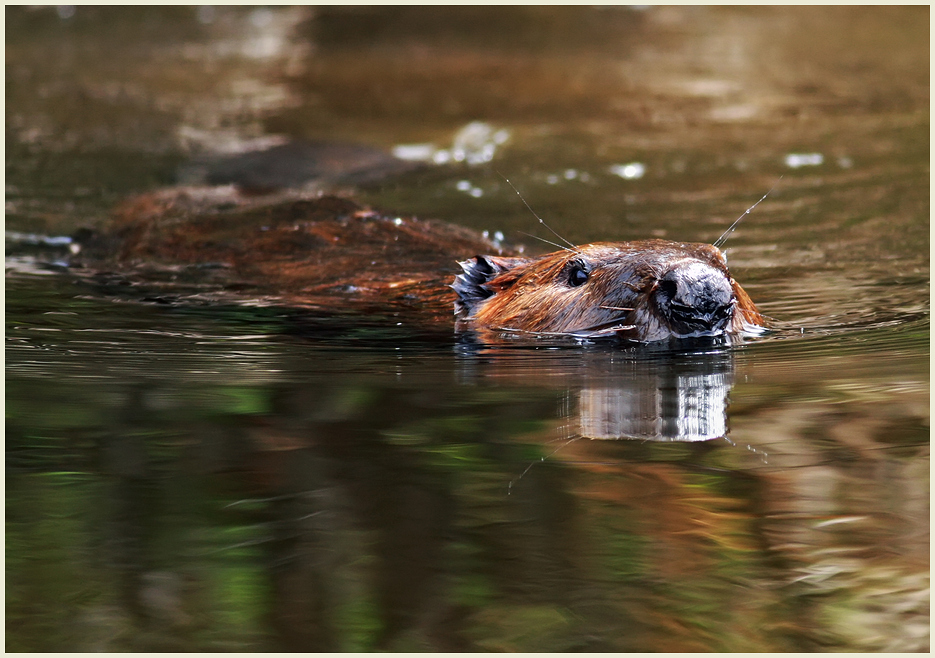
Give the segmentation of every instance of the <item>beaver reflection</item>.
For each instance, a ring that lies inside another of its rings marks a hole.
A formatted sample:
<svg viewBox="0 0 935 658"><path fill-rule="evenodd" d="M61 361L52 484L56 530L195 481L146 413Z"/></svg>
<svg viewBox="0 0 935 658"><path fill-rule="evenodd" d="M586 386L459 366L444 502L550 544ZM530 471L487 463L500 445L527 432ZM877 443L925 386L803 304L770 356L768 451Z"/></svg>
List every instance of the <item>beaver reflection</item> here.
<svg viewBox="0 0 935 658"><path fill-rule="evenodd" d="M727 436L729 398L734 379L733 354L726 347L724 338L699 338L686 341L687 350L676 354L662 352L638 354L601 365L599 375L590 377L586 385L568 390L569 408L576 410L567 423L579 436L594 439L636 439L646 441L669 441L690 442L711 440Z"/></svg>
<svg viewBox="0 0 935 658"><path fill-rule="evenodd" d="M730 276L723 253L713 245L653 240L613 243L594 243L530 259L479 256L460 263L464 272L455 278L456 312L466 321L493 329L550 334L568 334L584 338L611 336L647 342L674 337L720 336L755 331L763 321L751 299Z"/></svg>

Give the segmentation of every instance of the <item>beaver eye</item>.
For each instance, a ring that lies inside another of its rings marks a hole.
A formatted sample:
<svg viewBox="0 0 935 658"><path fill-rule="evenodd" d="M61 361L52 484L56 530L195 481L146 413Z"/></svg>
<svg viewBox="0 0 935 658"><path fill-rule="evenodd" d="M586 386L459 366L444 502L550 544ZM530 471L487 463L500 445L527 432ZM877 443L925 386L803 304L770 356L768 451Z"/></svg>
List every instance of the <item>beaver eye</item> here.
<svg viewBox="0 0 935 658"><path fill-rule="evenodd" d="M582 264L575 264L569 272L568 281L569 285L573 287L577 287L582 285L588 281L589 277L589 273Z"/></svg>

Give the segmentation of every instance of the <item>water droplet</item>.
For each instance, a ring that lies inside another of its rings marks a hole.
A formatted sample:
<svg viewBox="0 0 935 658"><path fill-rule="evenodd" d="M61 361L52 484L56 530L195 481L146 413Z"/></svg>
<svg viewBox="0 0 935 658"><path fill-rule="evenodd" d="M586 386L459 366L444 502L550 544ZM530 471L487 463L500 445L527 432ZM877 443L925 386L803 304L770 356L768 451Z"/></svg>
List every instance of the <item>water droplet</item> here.
<svg viewBox="0 0 935 658"><path fill-rule="evenodd" d="M824 159L822 153L790 153L785 156L785 163L788 168L797 168L805 166L817 166L823 164Z"/></svg>
<svg viewBox="0 0 935 658"><path fill-rule="evenodd" d="M614 174L628 180L632 180L642 178L646 171L646 166L642 163L636 162L620 165L614 165L609 168L610 173Z"/></svg>

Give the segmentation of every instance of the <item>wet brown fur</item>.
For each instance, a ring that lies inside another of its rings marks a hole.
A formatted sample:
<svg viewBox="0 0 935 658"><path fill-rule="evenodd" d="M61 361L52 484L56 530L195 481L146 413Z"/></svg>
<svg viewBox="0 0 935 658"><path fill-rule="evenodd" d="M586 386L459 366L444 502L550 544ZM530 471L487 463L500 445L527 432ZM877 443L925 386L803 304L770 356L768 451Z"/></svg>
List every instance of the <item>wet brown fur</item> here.
<svg viewBox="0 0 935 658"><path fill-rule="evenodd" d="M682 262L699 261L721 272L730 282L735 302L733 316L726 329L726 333L740 333L750 325L762 326L763 320L751 299L731 277L721 250L708 244L648 240L616 243L595 243L557 252L522 262L511 262L509 268L490 279L483 287L495 294L463 313L466 319L481 327L549 334L614 334L644 342L670 337L674 333L650 301L658 282L665 272ZM586 263L591 270L586 284L575 287L568 284L569 269L578 263Z"/></svg>
<svg viewBox="0 0 935 658"><path fill-rule="evenodd" d="M454 306L461 327L549 334L612 335L642 341L660 340L674 334L651 302L660 276L679 262L700 261L725 274L733 291L734 311L725 333L736 333L763 322L752 301L730 276L722 252L711 245L653 240L635 242L595 243L530 259L499 251L497 246L466 229L439 222L389 216L359 206L345 199L329 197L256 201L199 188L143 195L117 209L113 226L90 241L82 253L86 272L118 271L134 280L171 288L189 282L199 300L217 300L391 313L404 308L433 323L449 323ZM497 254L462 262L467 270L481 259L494 270L467 285L462 274L450 286L458 259L472 253ZM568 286L569 267L586 262L590 272L586 285Z"/></svg>

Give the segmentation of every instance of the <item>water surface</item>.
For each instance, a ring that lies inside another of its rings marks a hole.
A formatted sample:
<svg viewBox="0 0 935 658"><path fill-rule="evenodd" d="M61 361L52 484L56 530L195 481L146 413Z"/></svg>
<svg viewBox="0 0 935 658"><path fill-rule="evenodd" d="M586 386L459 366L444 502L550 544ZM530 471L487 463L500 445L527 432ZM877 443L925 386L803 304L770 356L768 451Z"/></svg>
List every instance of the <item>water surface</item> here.
<svg viewBox="0 0 935 658"><path fill-rule="evenodd" d="M927 651L929 647L929 60L927 8L162 8L80 8L7 9L6 562L6 649L24 651L98 650ZM770 318L775 331L739 345L687 344L676 349L544 343L487 346L379 318L299 314L289 309L147 303L76 282L64 271L67 249L32 245L22 234L57 236L104 224L113 205L129 195L173 184L197 162L288 139L343 139L414 159L420 167L340 190L390 212L449 220L539 251L552 249L523 233L551 239L504 180L505 175L549 225L573 242L657 237L709 242L775 185L726 243L732 272Z"/></svg>

